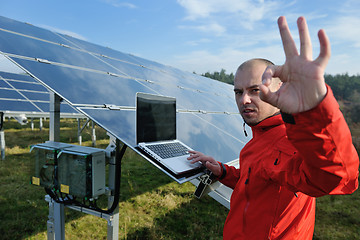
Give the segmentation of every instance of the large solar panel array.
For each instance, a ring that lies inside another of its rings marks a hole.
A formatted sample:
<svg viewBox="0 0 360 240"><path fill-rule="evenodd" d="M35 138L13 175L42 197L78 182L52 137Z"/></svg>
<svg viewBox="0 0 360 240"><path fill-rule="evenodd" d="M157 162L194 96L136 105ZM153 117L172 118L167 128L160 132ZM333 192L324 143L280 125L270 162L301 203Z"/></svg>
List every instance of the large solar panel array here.
<svg viewBox="0 0 360 240"><path fill-rule="evenodd" d="M168 96L177 97L177 132L178 138L194 149L201 151L223 162L228 162L238 158L239 151L250 138L245 138L243 131L243 121L238 113L233 94L233 86L128 54L117 51L68 36L2 17L0 17L0 52L18 65L46 88L56 93L74 107L130 147L135 150L135 98L136 92L143 92Z"/></svg>

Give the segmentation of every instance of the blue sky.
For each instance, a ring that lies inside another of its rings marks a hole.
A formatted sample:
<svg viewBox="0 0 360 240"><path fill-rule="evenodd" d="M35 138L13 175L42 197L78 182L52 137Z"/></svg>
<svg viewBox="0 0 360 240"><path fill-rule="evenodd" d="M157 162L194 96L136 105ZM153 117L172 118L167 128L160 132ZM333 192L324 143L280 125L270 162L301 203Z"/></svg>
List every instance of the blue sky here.
<svg viewBox="0 0 360 240"><path fill-rule="evenodd" d="M302 15L307 19L313 43L314 57L318 56L319 46L316 32L323 27L328 34L332 47L332 56L325 73L332 74L360 74L359 58L360 54L360 1L356 0L311 0L179 0L64 0L60 1L48 0L1 0L0 7L0 15L6 17L77 37L97 44L110 47L119 51L132 54L191 72L201 73L219 71L224 68L227 73L234 72L239 64L248 59L256 57L268 58L277 64L281 64L285 61L280 38L277 27L277 18L282 15L286 16L296 42L298 42L296 19ZM0 60L0 66L4 61Z"/></svg>

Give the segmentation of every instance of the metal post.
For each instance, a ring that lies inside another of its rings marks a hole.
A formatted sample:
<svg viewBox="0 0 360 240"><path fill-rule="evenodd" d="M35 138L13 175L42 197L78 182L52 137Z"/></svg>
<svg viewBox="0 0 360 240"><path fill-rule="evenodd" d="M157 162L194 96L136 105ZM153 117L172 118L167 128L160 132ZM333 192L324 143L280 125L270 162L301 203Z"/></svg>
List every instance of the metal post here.
<svg viewBox="0 0 360 240"><path fill-rule="evenodd" d="M78 137L79 145L82 145L82 138L81 131L82 133L81 124L81 120L82 119L78 118Z"/></svg>
<svg viewBox="0 0 360 240"><path fill-rule="evenodd" d="M5 160L5 135L3 129L1 129L0 132L0 137L1 153L1 159L4 160Z"/></svg>
<svg viewBox="0 0 360 240"><path fill-rule="evenodd" d="M31 129L33 132L34 128L34 120L35 119L31 118Z"/></svg>
<svg viewBox="0 0 360 240"><path fill-rule="evenodd" d="M50 196L48 195L45 196L45 201L47 201L49 205L49 212L47 224L47 239L50 240L54 240L55 238L54 218L54 208L53 204L54 202Z"/></svg>
<svg viewBox="0 0 360 240"><path fill-rule="evenodd" d="M62 204L60 204L56 202L54 202L54 218L55 236L55 240L65 240L65 222L64 205Z"/></svg>
<svg viewBox="0 0 360 240"><path fill-rule="evenodd" d="M40 131L42 131L43 125L43 118L40 118L39 121L39 127Z"/></svg>
<svg viewBox="0 0 360 240"><path fill-rule="evenodd" d="M95 124L93 120L92 123L92 146L95 147L96 145L96 137Z"/></svg>
<svg viewBox="0 0 360 240"><path fill-rule="evenodd" d="M56 142L60 141L60 103L61 99L57 94L53 93L51 93L50 96L50 114L49 133L49 140L52 141L56 141Z"/></svg>
<svg viewBox="0 0 360 240"><path fill-rule="evenodd" d="M116 240L118 239L119 229L119 209L118 205L112 214L112 215L108 221L107 228L107 239L110 240ZM109 173L108 186L111 191L111 193L109 197L108 198L108 207L112 207L111 206L114 200L115 181L116 173L115 175L116 169L115 165L116 163L116 157L117 156L113 155L109 157ZM114 148L116 145L116 151L119 151L120 146L117 142L118 140L111 135L109 135L110 137L110 143L108 149ZM107 151L111 153L111 150Z"/></svg>
<svg viewBox="0 0 360 240"><path fill-rule="evenodd" d="M4 113L2 112L0 112L0 143L1 155L1 159L4 160L5 160L5 136L3 128L4 117Z"/></svg>
<svg viewBox="0 0 360 240"><path fill-rule="evenodd" d="M49 218L47 223L48 229L47 228L48 234L48 239L63 240L65 239L65 219L64 208L63 204L58 203L53 200L51 205L49 202ZM58 95L54 93L50 93L50 112L49 135L49 140L59 142L60 140L60 103L61 99Z"/></svg>

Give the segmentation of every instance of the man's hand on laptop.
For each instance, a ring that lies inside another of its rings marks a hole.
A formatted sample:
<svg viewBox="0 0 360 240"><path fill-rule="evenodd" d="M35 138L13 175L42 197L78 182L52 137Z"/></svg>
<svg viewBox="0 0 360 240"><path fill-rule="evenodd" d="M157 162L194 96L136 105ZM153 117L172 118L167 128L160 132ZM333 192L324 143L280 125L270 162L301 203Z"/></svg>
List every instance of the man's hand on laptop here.
<svg viewBox="0 0 360 240"><path fill-rule="evenodd" d="M193 163L199 162L209 170L216 176L219 176L221 173L221 167L219 164L213 157L205 155L203 153L196 151L190 151L189 149L190 156L186 159L191 160L192 165Z"/></svg>

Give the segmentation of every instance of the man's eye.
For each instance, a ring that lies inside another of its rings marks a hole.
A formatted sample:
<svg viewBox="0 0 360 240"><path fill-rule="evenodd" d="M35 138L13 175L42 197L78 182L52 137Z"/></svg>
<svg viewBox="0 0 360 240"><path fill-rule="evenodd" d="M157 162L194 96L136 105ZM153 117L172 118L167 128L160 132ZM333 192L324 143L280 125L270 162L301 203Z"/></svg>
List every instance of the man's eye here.
<svg viewBox="0 0 360 240"><path fill-rule="evenodd" d="M251 92L256 93L260 91L260 89L256 88L258 89L252 89Z"/></svg>
<svg viewBox="0 0 360 240"><path fill-rule="evenodd" d="M235 95L241 95L242 93L242 91L235 91Z"/></svg>

